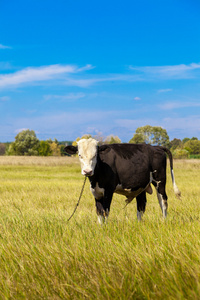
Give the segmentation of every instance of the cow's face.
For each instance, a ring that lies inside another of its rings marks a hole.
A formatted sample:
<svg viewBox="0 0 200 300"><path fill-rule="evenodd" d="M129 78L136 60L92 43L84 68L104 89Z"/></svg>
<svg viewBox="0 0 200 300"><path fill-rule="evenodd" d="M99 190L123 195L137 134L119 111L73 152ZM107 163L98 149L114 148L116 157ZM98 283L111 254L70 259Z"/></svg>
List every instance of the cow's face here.
<svg viewBox="0 0 200 300"><path fill-rule="evenodd" d="M81 139L78 143L78 151L79 159L81 163L81 171L82 175L88 176L92 176L94 174L94 170L97 162L97 141L91 138L89 139Z"/></svg>
<svg viewBox="0 0 200 300"><path fill-rule="evenodd" d="M68 154L72 155L77 153L78 152L80 163L81 161L81 171L82 175L87 176L91 176L94 174L94 170L97 162L97 146L98 142L95 140L91 138L89 139L81 139L78 143L77 142L78 146L66 146L64 149Z"/></svg>

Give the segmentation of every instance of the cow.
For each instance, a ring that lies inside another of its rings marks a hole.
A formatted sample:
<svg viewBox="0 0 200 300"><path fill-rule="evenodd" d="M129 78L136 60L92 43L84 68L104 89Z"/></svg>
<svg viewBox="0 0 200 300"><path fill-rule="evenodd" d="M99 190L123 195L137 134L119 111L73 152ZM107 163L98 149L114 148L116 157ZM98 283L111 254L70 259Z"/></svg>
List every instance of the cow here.
<svg viewBox="0 0 200 300"><path fill-rule="evenodd" d="M168 205L166 200L168 199L165 188L166 184L166 154L167 152L170 162L171 175L174 191L177 197L180 197L180 192L176 184L173 169L173 162L172 155L169 149L161 146L154 146L147 144L130 144L126 143L116 144L109 144L98 146L98 142L94 139L91 138L87 139L81 139L77 144L77 146L67 146L63 149L69 154L72 155L78 153L79 158L81 165L81 173L89 178L90 184L90 189L95 199L96 205L96 210L99 222L102 223L106 221L109 215L112 198L114 193L125 195L127 204L131 202L135 197L137 204L137 217L139 221L141 220L146 208L146 193L152 194L153 192L151 185L155 186L159 203L162 211L163 217L166 218Z"/></svg>

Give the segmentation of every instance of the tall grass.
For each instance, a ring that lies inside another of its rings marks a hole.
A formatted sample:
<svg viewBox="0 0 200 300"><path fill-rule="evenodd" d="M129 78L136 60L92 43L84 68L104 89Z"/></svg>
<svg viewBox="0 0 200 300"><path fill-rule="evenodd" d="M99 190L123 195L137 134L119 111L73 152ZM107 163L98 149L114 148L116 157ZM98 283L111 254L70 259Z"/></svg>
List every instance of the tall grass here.
<svg viewBox="0 0 200 300"><path fill-rule="evenodd" d="M62 165L73 164L77 164L79 163L77 157L60 156L49 156L45 157L39 156L0 156L0 165L44 165L49 166Z"/></svg>
<svg viewBox="0 0 200 300"><path fill-rule="evenodd" d="M80 204L73 218L67 222L77 202L83 182L77 158L44 158L36 163L36 158L17 158L5 159L0 157L0 299L199 299L200 291L200 203L199 199L200 191L200 162L196 160L175 161L174 169L177 184L182 193L182 200L176 199L173 192L170 175L168 170L167 192L169 199L168 220L163 220L155 193L149 197L145 214L142 222L138 223L136 216L136 205L134 200L124 209L124 197L114 194L108 225L100 226L97 222L94 201L87 182Z"/></svg>

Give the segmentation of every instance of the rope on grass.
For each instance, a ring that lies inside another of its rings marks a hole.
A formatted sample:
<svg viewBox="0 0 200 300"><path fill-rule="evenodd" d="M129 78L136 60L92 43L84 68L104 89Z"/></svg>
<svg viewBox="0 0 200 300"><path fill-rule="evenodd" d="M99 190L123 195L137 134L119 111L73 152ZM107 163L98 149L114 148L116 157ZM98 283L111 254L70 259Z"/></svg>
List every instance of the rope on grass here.
<svg viewBox="0 0 200 300"><path fill-rule="evenodd" d="M83 193L84 187L87 179L86 175L85 177L82 188L78 201L72 214L68 219L67 222L70 221L70 220L73 216L74 215L79 204Z"/></svg>

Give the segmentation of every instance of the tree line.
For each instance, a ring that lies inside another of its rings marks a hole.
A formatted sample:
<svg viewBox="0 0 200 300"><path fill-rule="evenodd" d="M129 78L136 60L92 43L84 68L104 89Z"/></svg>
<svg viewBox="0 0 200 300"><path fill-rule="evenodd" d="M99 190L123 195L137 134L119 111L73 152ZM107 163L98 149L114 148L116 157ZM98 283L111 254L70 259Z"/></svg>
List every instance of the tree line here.
<svg viewBox="0 0 200 300"><path fill-rule="evenodd" d="M153 145L157 145L164 146L170 149L172 153L175 158L200 158L200 139L199 141L197 137L192 137L191 139L186 137L183 139L174 138L174 139L170 141L166 130L161 127L153 126L146 125L146 126L141 127L137 128L135 133L132 139L128 142L133 143L145 143Z"/></svg>
<svg viewBox="0 0 200 300"><path fill-rule="evenodd" d="M69 141L60 142L56 139L53 140L49 139L45 141L43 140L39 140L36 135L36 133L32 130L27 129L29 130L24 130L17 134L15 138L15 141L11 143L0 143L0 155L4 155L35 156L58 156L65 155L64 150L65 145L68 144L73 143Z"/></svg>
<svg viewBox="0 0 200 300"><path fill-rule="evenodd" d="M10 143L0 143L0 155L22 155L29 156L33 155L38 156L56 156L67 155L64 151L64 147L68 144L76 145L79 140L83 138L90 138L92 137L98 140L100 144L106 144L121 143L121 139L117 136L111 135L105 138L99 135L95 136L88 135L83 135L82 137L78 137L75 141L66 141L60 142L56 139L53 140L49 139L45 141L38 139L34 131L27 129L29 130L24 130L17 134L14 142ZM170 141L166 130L161 127L155 126L145 125L147 126L138 127L135 132L129 143L145 143L147 144L165 146L171 150L175 158L200 158L200 141L197 137L180 139L176 138Z"/></svg>
<svg viewBox="0 0 200 300"><path fill-rule="evenodd" d="M144 143L153 145L157 145L166 147L171 150L174 158L200 158L200 140L196 137L189 138L185 137L183 140L176 138L170 141L169 137L166 130L159 126L155 126L145 125L147 126L138 127L135 132L133 136L128 143ZM122 143L118 136L110 135L105 140L100 136L94 137L100 142L98 143L103 144ZM81 138L88 138L93 137L90 135L85 135ZM73 145L76 145L78 140L80 140L80 137L75 141L74 140Z"/></svg>

